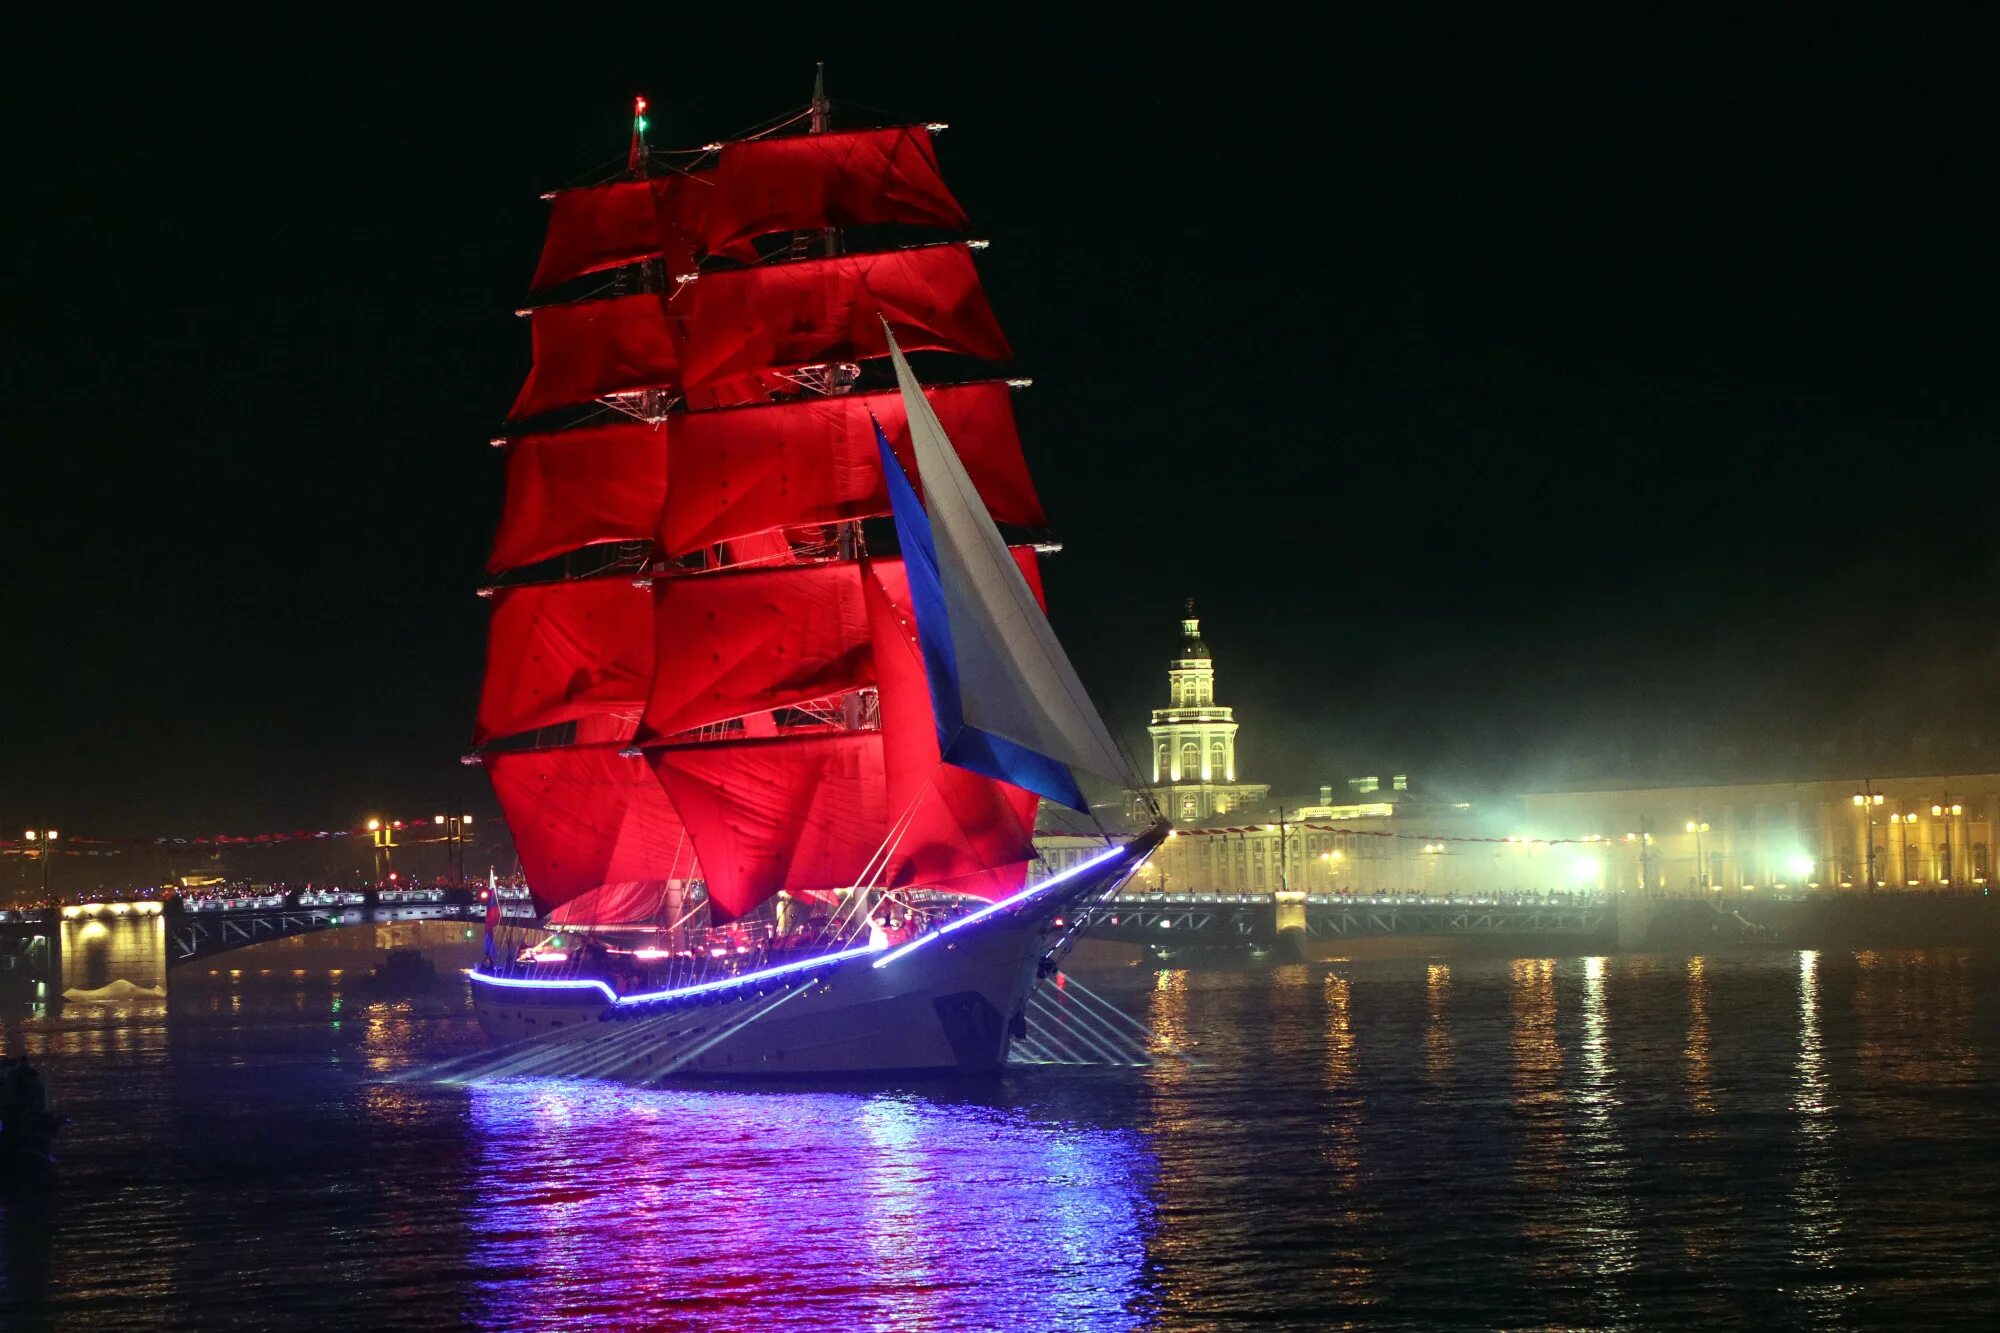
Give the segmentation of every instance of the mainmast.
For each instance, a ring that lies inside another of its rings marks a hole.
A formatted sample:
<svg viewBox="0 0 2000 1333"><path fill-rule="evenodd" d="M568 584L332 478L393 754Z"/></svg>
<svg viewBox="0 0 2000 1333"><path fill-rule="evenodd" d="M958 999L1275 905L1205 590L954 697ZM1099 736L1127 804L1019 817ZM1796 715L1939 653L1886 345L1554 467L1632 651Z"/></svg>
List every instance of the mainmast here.
<svg viewBox="0 0 2000 1333"><path fill-rule="evenodd" d="M847 392L859 378L860 366L852 362L832 362L821 365L802 367L797 375L798 382L810 391L825 395ZM838 226L825 225L812 232L802 232L795 235L791 253L793 258L805 258L815 253L823 257L833 257L841 253L841 235ZM809 111L809 134L816 136L828 133L831 128L831 104L826 94L824 62L817 62ZM848 534L842 534L842 557L852 557Z"/></svg>
<svg viewBox="0 0 2000 1333"><path fill-rule="evenodd" d="M860 367L850 361L803 368L800 381L810 390L829 396L848 392L859 377ZM841 726L848 731L859 730L877 716L875 691L866 689L847 692L841 699ZM816 136L829 132L832 109L825 88L824 61L816 62L810 109L809 133ZM851 561L864 553L859 520L837 523L835 531L838 558ZM817 230L817 248L820 255L832 258L840 252L839 229L829 224ZM811 249L811 239L804 233L795 240L794 255L801 255Z"/></svg>

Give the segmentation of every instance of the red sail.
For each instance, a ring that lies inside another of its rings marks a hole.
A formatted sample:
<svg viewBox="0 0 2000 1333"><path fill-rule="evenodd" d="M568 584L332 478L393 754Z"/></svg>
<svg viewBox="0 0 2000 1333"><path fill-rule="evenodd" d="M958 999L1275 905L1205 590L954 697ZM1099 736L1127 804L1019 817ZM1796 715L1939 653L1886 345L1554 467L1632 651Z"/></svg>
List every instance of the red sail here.
<svg viewBox="0 0 2000 1333"><path fill-rule="evenodd" d="M650 593L623 578L504 589L496 594L489 636L487 669L474 736L475 744L557 723L628 711L636 720L652 676L653 641Z"/></svg>
<svg viewBox="0 0 2000 1333"><path fill-rule="evenodd" d="M552 434L527 435L508 442L505 506L487 566L497 574L597 542L654 537L666 497L666 427L633 421L622 422Z"/></svg>
<svg viewBox="0 0 2000 1333"><path fill-rule="evenodd" d="M551 928L567 925L592 926L672 924L686 910L685 899L688 880L695 877L691 844L685 842L677 859L678 867L667 878L608 883L584 893L548 914L545 924ZM664 793L648 771L644 778L664 800Z"/></svg>
<svg viewBox="0 0 2000 1333"><path fill-rule="evenodd" d="M833 696L876 683L875 643L860 564L831 561L764 568L734 569L655 580L655 675L638 737L641 743L664 740L708 725ZM871 561L874 573L899 607L905 603L907 585L900 559ZM1039 571L1032 547L1013 551L1039 598Z"/></svg>
<svg viewBox="0 0 2000 1333"><path fill-rule="evenodd" d="M877 852L885 830L881 736L872 732L846 732L668 748L650 752L654 768L672 803L685 820L707 884L711 921L734 920L782 890L801 893L855 884Z"/></svg>
<svg viewBox="0 0 2000 1333"><path fill-rule="evenodd" d="M585 274L664 255L668 278L693 271L701 206L712 190L709 179L676 174L645 180L623 180L592 187L559 192L553 198L548 233L531 287L542 291Z"/></svg>
<svg viewBox="0 0 2000 1333"><path fill-rule="evenodd" d="M666 296L644 293L602 300L537 307L532 316L533 367L508 414L508 420L521 420L563 407L581 404L612 393L677 386L680 362Z"/></svg>
<svg viewBox="0 0 2000 1333"><path fill-rule="evenodd" d="M703 228L710 253L725 253L756 237L773 233L870 224L902 224L968 230L970 223L941 178L929 131L919 126L886 128L733 142L722 149Z"/></svg>
<svg viewBox="0 0 2000 1333"><path fill-rule="evenodd" d="M950 891L990 899L1007 897L1024 886L1038 798L1034 793L941 762L929 687L907 601L907 584L900 566L876 565L864 582L878 684L888 808L892 824L910 814L881 882L893 885L938 884L951 880ZM1033 553L1023 549L1024 567L1033 568Z"/></svg>
<svg viewBox="0 0 2000 1333"><path fill-rule="evenodd" d="M658 542L666 555L678 556L740 535L783 527L879 516L890 512L870 415L878 419L910 476L916 476L901 393L893 390L806 399L723 411L690 413L674 420L673 484L666 503ZM998 521L1035 529L1046 525L1043 511L1023 458L1007 387L1000 382L982 382L926 390L930 401L990 511Z"/></svg>
<svg viewBox="0 0 2000 1333"><path fill-rule="evenodd" d="M510 829L537 908L544 913L605 886L653 882L662 893L668 881L693 875L692 847L670 802L642 759L623 757L616 747L584 747L489 755L484 763Z"/></svg>
<svg viewBox="0 0 2000 1333"><path fill-rule="evenodd" d="M683 357L683 382L691 391L757 372L887 355L881 320L886 317L904 351L939 350L1004 362L1013 355L982 292L968 249L956 244L765 265L703 276L695 287Z"/></svg>
<svg viewBox="0 0 2000 1333"><path fill-rule="evenodd" d="M641 730L641 740L669 737L705 725L840 693L866 685L872 678L868 617L862 596L860 566L851 562L829 562L668 578L655 581L656 671Z"/></svg>

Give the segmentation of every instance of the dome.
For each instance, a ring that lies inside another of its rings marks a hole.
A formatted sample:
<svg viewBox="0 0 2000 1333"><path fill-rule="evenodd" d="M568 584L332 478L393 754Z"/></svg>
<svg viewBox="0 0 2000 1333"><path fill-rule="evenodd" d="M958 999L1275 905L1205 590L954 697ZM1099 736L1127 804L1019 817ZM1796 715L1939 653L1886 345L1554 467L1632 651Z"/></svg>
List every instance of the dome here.
<svg viewBox="0 0 2000 1333"><path fill-rule="evenodd" d="M1194 613L1194 602L1190 597L1185 604L1183 617L1181 624L1182 636L1175 649L1172 661L1180 661L1196 659L1211 659L1211 651L1199 634L1199 622Z"/></svg>

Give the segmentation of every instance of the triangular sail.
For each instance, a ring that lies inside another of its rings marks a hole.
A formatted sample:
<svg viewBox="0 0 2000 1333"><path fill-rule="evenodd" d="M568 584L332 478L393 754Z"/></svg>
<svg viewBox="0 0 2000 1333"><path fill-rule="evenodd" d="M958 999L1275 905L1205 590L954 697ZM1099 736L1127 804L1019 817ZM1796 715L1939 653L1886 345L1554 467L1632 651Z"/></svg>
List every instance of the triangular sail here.
<svg viewBox="0 0 2000 1333"><path fill-rule="evenodd" d="M889 478L912 584L939 721L941 751L947 760L1027 788L1082 811L1088 807L1072 776L1050 772L1051 764L1123 782L1129 770L948 439L887 325L884 332L902 393L926 501L922 512L896 494L900 475ZM925 600L917 590L919 556L909 548L916 520L924 520L943 605L943 626L925 625ZM882 443L885 473L901 472Z"/></svg>

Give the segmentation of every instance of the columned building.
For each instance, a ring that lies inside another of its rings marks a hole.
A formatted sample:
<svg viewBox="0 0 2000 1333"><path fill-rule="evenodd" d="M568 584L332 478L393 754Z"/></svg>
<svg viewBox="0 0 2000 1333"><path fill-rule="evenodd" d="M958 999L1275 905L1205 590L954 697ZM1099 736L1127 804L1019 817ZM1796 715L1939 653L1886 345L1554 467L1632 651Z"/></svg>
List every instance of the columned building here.
<svg viewBox="0 0 2000 1333"><path fill-rule="evenodd" d="M1164 813L1177 822L1194 822L1262 801L1269 794L1269 784L1239 784L1236 780L1236 739L1238 728L1232 709L1216 703L1214 665L1210 649L1201 636L1193 601L1187 600L1180 636L1169 662L1169 706L1153 710L1149 729L1153 787L1162 794Z"/></svg>
<svg viewBox="0 0 2000 1333"><path fill-rule="evenodd" d="M1175 830L1124 891L1128 894L1177 893L1436 894L1852 890L1989 891L2000 859L2000 773L1985 772L1851 779L1556 791L1501 795L1474 804L1414 789L1407 776L1361 777L1274 799L1269 784L1238 782L1236 720L1216 699L1214 659L1189 602L1168 667L1168 703L1153 711L1149 731L1153 798ZM1103 852L1102 838L1053 832L1037 837L1037 880ZM1147 792L1127 797L1132 829L1152 821Z"/></svg>

